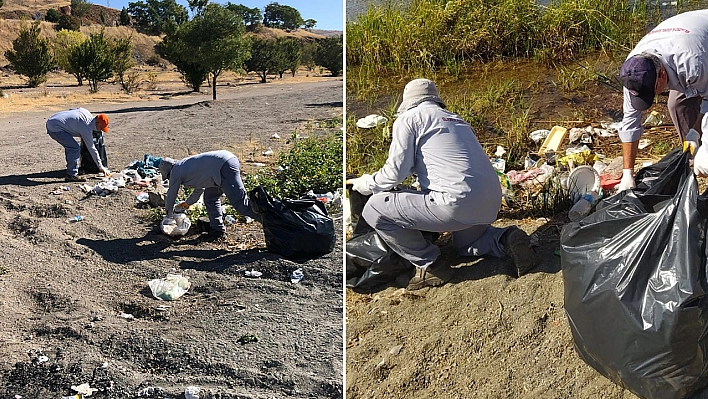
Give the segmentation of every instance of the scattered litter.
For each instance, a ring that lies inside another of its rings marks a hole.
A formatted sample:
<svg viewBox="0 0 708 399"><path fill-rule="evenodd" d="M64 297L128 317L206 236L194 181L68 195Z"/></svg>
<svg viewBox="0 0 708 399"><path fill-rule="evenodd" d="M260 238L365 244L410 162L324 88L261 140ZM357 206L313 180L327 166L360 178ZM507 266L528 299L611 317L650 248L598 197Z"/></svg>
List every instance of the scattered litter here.
<svg viewBox="0 0 708 399"><path fill-rule="evenodd" d="M511 185L520 185L523 187L529 187L534 185L541 184L553 173L554 169L552 165L542 165L542 166L525 171L518 171L514 170L510 171L506 174Z"/></svg>
<svg viewBox="0 0 708 399"><path fill-rule="evenodd" d="M173 217L165 216L161 223L161 231L165 234L171 237L177 237L185 235L189 230L191 226L191 222L185 213L177 213L172 216Z"/></svg>
<svg viewBox="0 0 708 399"><path fill-rule="evenodd" d="M653 165L653 161L647 161L642 163L642 167L647 167Z"/></svg>
<svg viewBox="0 0 708 399"><path fill-rule="evenodd" d="M63 192L59 190L55 190L51 192L51 194L56 195L61 195L62 193Z"/></svg>
<svg viewBox="0 0 708 399"><path fill-rule="evenodd" d="M529 134L529 138L536 143L538 143L550 135L550 130L542 129L538 130L535 130Z"/></svg>
<svg viewBox="0 0 708 399"><path fill-rule="evenodd" d="M253 219L251 217L247 216L245 216L245 223L248 224L252 223L253 221Z"/></svg>
<svg viewBox="0 0 708 399"><path fill-rule="evenodd" d="M187 388L186 386L184 393L185 399L198 399L200 398L199 394L200 390L200 388L195 386L188 386Z"/></svg>
<svg viewBox="0 0 708 399"><path fill-rule="evenodd" d="M397 345L391 348L390 347L389 353L392 355L398 355L402 349L403 347L403 345Z"/></svg>
<svg viewBox="0 0 708 399"><path fill-rule="evenodd" d="M163 389L159 387L146 387L138 392L137 395L139 397L151 397L156 395L158 396L162 394L163 393Z"/></svg>
<svg viewBox="0 0 708 399"><path fill-rule="evenodd" d="M245 271L245 276L248 277L255 277L253 278L261 277L262 275L262 273L258 271L256 271L252 269L253 270L247 271L249 270Z"/></svg>
<svg viewBox="0 0 708 399"><path fill-rule="evenodd" d="M644 149L650 145L651 145L652 141L649 139L640 139L638 144L638 148L640 149Z"/></svg>
<svg viewBox="0 0 708 399"><path fill-rule="evenodd" d="M68 186L60 186L60 189L66 191L70 191L70 187Z"/></svg>
<svg viewBox="0 0 708 399"><path fill-rule="evenodd" d="M121 312L120 317L127 320L131 320L135 319L134 315L127 313L122 313Z"/></svg>
<svg viewBox="0 0 708 399"><path fill-rule="evenodd" d="M600 177L595 169L586 165L576 167L576 168L571 171L568 177L568 192L573 202L577 202L584 194L592 192L596 193L600 191Z"/></svg>
<svg viewBox="0 0 708 399"><path fill-rule="evenodd" d="M84 220L84 218L80 215L78 215L71 218L67 219L67 223L73 223L78 222Z"/></svg>
<svg viewBox="0 0 708 399"><path fill-rule="evenodd" d="M232 216L231 215L227 215L223 218L227 223L232 224L236 223L236 219Z"/></svg>
<svg viewBox="0 0 708 399"><path fill-rule="evenodd" d="M356 126L363 129L373 128L388 121L386 117L380 115L372 114L360 119L356 121Z"/></svg>
<svg viewBox="0 0 708 399"><path fill-rule="evenodd" d="M65 199L65 203L68 204L73 204L73 202L72 201L67 199L66 201Z"/></svg>
<svg viewBox="0 0 708 399"><path fill-rule="evenodd" d="M606 129L611 131L618 132L621 127L622 123L620 122L602 122L601 124L602 128Z"/></svg>
<svg viewBox="0 0 708 399"><path fill-rule="evenodd" d="M136 195L136 201L139 203L147 203L149 200L149 194L146 192L138 192Z"/></svg>
<svg viewBox="0 0 708 399"><path fill-rule="evenodd" d="M652 111L647 117L643 124L646 127L653 127L661 125L663 122L663 115L662 115L657 111Z"/></svg>
<svg viewBox="0 0 708 399"><path fill-rule="evenodd" d="M171 309L171 306L167 305L160 305L155 308L158 311L165 311L169 310L170 307Z"/></svg>
<svg viewBox="0 0 708 399"><path fill-rule="evenodd" d="M496 153L495 151L495 156L498 158L502 157L506 152L506 151L503 146L497 146Z"/></svg>
<svg viewBox="0 0 708 399"><path fill-rule="evenodd" d="M492 158L490 160L494 169L502 173L504 173L505 172L506 162L504 159L498 158Z"/></svg>
<svg viewBox="0 0 708 399"><path fill-rule="evenodd" d="M99 390L95 388L91 388L88 383L86 383L76 386L71 385L71 389L75 390L77 393L83 396L90 396L95 392Z"/></svg>
<svg viewBox="0 0 708 399"><path fill-rule="evenodd" d="M538 155L542 156L546 154L546 152L552 151L553 152L557 152L559 147L564 140L567 134L567 129L563 127L559 126L554 126L551 130L549 135L544 141L538 153Z"/></svg>
<svg viewBox="0 0 708 399"><path fill-rule="evenodd" d="M237 341L239 343L243 345L247 344L248 343L254 343L259 341L258 337L256 335L252 334L248 334L240 337Z"/></svg>
<svg viewBox="0 0 708 399"><path fill-rule="evenodd" d="M294 283L299 283L302 279L304 276L303 270L300 268L299 268L292 272L291 277L291 282Z"/></svg>
<svg viewBox="0 0 708 399"><path fill-rule="evenodd" d="M37 362L39 364L41 364L49 361L49 357L44 355L42 355L38 357Z"/></svg>
<svg viewBox="0 0 708 399"><path fill-rule="evenodd" d="M261 167L265 167L266 165L265 163L255 162L251 164L255 165L253 166Z"/></svg>
<svg viewBox="0 0 708 399"><path fill-rule="evenodd" d="M154 279L148 282L150 288L154 297L161 300L165 300L169 301L178 299L189 290L191 284L186 277L178 274L168 274L166 278L158 279Z"/></svg>
<svg viewBox="0 0 708 399"><path fill-rule="evenodd" d="M263 155L266 156L273 155L273 151L270 147L265 151L264 150Z"/></svg>
<svg viewBox="0 0 708 399"><path fill-rule="evenodd" d="M280 139L281 137L276 133L274 133L271 137L271 138L276 139Z"/></svg>
<svg viewBox="0 0 708 399"><path fill-rule="evenodd" d="M76 395L68 396L63 396L62 399L82 399L81 395L77 394Z"/></svg>

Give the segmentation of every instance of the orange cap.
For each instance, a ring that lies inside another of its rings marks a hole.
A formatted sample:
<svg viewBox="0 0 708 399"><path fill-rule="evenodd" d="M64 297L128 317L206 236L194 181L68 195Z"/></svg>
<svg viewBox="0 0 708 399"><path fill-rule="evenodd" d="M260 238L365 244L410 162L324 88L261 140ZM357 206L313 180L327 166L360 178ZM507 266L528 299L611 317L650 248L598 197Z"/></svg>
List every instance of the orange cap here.
<svg viewBox="0 0 708 399"><path fill-rule="evenodd" d="M109 124L109 119L107 115L105 114L98 114L96 117L96 128L104 132L108 132L109 130L108 126Z"/></svg>

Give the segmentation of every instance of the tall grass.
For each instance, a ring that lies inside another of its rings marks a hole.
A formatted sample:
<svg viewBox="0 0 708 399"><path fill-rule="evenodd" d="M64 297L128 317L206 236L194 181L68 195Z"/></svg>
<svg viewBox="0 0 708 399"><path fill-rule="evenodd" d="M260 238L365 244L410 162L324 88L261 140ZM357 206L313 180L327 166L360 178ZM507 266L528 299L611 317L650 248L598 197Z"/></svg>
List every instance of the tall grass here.
<svg viewBox="0 0 708 399"><path fill-rule="evenodd" d="M347 66L363 66L371 73L418 73L440 67L451 69L451 59L458 63L467 60L489 60L501 57L531 58L550 63L571 59L588 50L615 51L627 51L646 31L647 26L658 18L656 3L642 1L612 0L557 0L545 8L532 0L452 0L445 2L437 0L413 0L407 8L395 2L385 6L371 6L366 13L347 25Z"/></svg>

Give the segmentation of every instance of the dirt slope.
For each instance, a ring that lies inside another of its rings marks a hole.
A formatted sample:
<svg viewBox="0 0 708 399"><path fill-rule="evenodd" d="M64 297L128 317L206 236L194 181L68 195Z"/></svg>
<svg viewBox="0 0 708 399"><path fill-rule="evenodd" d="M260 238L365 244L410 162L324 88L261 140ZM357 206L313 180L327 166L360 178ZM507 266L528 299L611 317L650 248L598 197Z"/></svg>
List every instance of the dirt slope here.
<svg viewBox="0 0 708 399"><path fill-rule="evenodd" d="M127 188L107 197L85 196L76 185L62 182L64 161L61 147L47 136L43 127L49 112L12 113L0 119L4 127L0 143L5 149L0 168L0 314L0 397L55 398L76 393L70 387L85 383L98 390L91 398L157 397L180 397L187 386L199 386L202 398L342 398L342 244L327 256L297 264L265 251L261 225L240 223L229 227L227 241L210 241L196 233L175 241L159 233L156 225L148 220L149 211L135 208L135 191ZM245 148L285 148L284 140L270 140L274 132L284 137L307 123L342 115L342 80L332 79L325 82L284 85L257 85L224 89L218 101L201 101L192 97L159 102L86 106L94 113L105 112L111 117L111 131L106 136L110 168L119 169L147 154L180 158L192 152L227 148L241 157L246 174L258 170ZM178 301L162 302L152 297L146 282L172 272L184 274L193 284L189 293ZM289 274L301 267L305 276L301 283L292 284ZM245 278L246 270L262 271L261 279ZM71 225L65 220L77 214L86 220ZM254 335L258 342L240 344L239 338ZM50 194L62 184L72 188L59 195Z"/></svg>

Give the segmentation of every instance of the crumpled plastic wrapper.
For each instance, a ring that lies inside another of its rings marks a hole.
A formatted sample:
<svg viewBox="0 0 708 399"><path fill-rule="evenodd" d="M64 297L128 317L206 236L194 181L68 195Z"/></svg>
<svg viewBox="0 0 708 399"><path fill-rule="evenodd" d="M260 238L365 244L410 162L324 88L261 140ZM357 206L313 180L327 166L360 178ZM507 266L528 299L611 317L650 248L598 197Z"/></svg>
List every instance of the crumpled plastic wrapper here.
<svg viewBox="0 0 708 399"><path fill-rule="evenodd" d="M148 283L154 297L158 299L167 301L176 300L187 292L192 284L187 279L187 278L178 274L168 274L166 278L150 280Z"/></svg>

